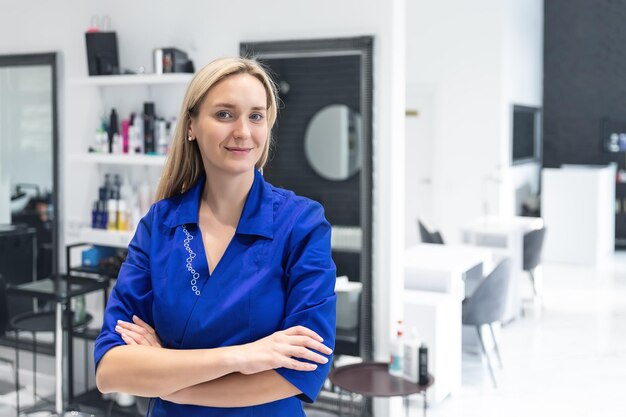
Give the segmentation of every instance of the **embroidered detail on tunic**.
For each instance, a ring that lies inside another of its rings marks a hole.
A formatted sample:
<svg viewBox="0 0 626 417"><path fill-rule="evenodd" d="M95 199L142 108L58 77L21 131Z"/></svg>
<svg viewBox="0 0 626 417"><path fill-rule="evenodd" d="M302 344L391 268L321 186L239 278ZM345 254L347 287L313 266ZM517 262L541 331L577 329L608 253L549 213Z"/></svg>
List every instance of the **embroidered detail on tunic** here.
<svg viewBox="0 0 626 417"><path fill-rule="evenodd" d="M185 224L181 227L186 236L184 243L184 247L189 255L186 260L186 266L187 270L191 273L192 277L190 282L192 291L199 297L201 293L197 286L197 281L199 277L199 273L195 271L192 265L192 261L196 256L195 252L191 249L189 244L193 237L188 231Z"/></svg>

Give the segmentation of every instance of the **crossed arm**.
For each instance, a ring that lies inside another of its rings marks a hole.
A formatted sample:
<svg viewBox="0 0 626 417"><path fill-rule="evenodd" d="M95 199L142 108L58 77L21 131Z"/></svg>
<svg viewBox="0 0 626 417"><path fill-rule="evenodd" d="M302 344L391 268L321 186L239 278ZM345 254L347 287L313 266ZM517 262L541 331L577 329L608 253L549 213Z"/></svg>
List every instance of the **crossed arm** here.
<svg viewBox="0 0 626 417"><path fill-rule="evenodd" d="M296 357L322 364L328 360L312 350L327 354L332 353L331 349L324 345L321 337L311 330L301 326L297 326L281 331L249 344L222 348L189 350L163 349L154 329L134 315L132 323L119 321L115 329L127 345L112 348L101 360L96 373L96 384L102 392L119 391L141 396L158 397L176 403L218 407L239 407L261 404L297 395L301 392L273 369L282 367L305 372L315 370L317 365L299 361Z"/></svg>

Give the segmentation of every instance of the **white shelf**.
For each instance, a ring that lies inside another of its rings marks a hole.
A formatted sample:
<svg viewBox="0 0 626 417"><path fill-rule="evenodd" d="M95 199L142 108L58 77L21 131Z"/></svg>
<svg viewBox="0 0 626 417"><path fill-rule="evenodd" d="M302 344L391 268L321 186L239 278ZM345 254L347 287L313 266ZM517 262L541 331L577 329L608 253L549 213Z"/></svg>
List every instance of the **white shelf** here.
<svg viewBox="0 0 626 417"><path fill-rule="evenodd" d="M97 245L98 245L122 248L126 248L132 239L134 232L130 231L112 231L100 229L83 228L79 230L79 240Z"/></svg>
<svg viewBox="0 0 626 417"><path fill-rule="evenodd" d="M73 154L68 158L72 161L77 162L97 164L119 165L150 166L163 166L167 157L163 155L128 154L116 154L94 153L86 153L84 154Z"/></svg>
<svg viewBox="0 0 626 417"><path fill-rule="evenodd" d="M186 73L173 73L169 74L142 74L120 75L92 76L88 77L76 78L70 80L70 84L81 85L104 86L137 85L173 84L187 84L192 78L194 74Z"/></svg>

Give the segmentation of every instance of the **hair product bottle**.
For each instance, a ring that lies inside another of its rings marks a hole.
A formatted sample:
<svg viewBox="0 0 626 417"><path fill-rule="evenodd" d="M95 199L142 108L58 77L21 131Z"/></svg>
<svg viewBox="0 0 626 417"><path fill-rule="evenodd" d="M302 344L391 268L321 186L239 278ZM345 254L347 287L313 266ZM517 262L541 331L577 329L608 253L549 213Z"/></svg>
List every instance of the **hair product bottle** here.
<svg viewBox="0 0 626 417"><path fill-rule="evenodd" d="M424 343L422 343L419 349L419 378L418 383L421 385L425 385L429 382L428 371L428 349Z"/></svg>
<svg viewBox="0 0 626 417"><path fill-rule="evenodd" d="M404 344L403 369L403 378L414 383L418 383L419 377L419 354L420 342L418 337L416 328L412 328L408 339Z"/></svg>
<svg viewBox="0 0 626 417"><path fill-rule="evenodd" d="M397 327L396 336L391 340L390 347L390 359L389 370L390 374L400 377L402 376L403 368L403 337L402 320L397 320Z"/></svg>
<svg viewBox="0 0 626 417"><path fill-rule="evenodd" d="M155 135L155 106L153 102L144 102L144 152L147 154L155 154L156 150Z"/></svg>

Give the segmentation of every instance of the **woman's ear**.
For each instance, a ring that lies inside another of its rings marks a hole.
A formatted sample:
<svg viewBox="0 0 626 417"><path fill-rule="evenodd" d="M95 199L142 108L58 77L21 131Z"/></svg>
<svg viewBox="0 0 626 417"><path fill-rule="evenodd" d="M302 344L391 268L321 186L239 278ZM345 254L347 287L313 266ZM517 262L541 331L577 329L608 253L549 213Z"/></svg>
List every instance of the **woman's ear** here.
<svg viewBox="0 0 626 417"><path fill-rule="evenodd" d="M189 118L187 129L187 137L189 141L195 140L196 137L194 133L193 120L192 118Z"/></svg>

